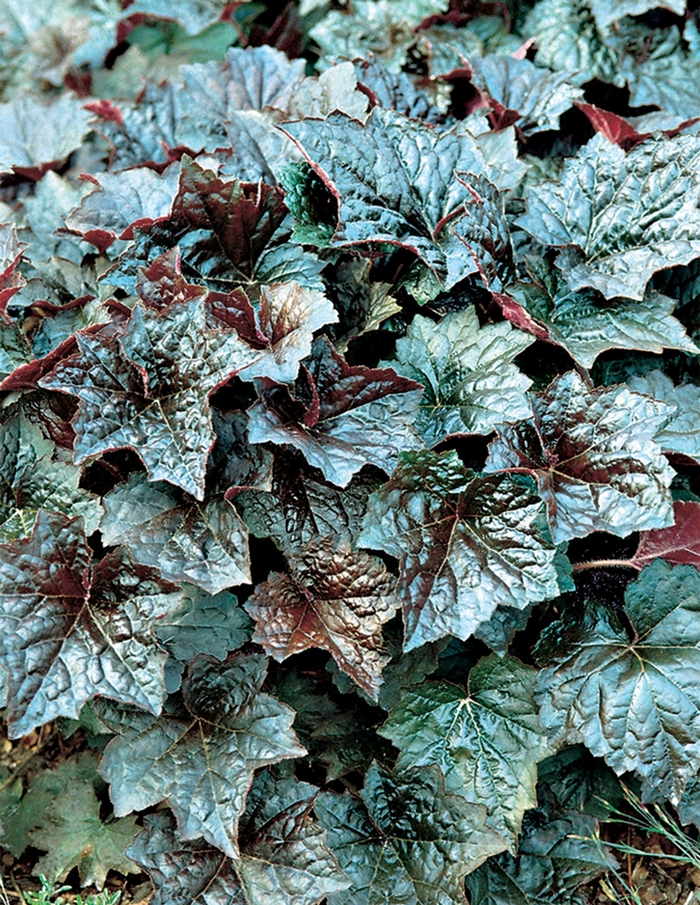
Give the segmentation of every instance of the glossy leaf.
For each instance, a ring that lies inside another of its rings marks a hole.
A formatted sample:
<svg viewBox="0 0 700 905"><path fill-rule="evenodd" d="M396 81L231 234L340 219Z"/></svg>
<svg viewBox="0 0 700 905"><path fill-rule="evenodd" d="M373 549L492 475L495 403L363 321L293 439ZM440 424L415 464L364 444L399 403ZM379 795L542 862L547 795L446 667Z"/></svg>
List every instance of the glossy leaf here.
<svg viewBox="0 0 700 905"><path fill-rule="evenodd" d="M675 386L670 377L658 370L653 370L645 375L631 377L628 381L628 385L633 392L647 395L670 406L675 406L675 412L670 415L655 435L655 440L664 452L677 453L700 461L700 427L697 420L700 410L700 386L691 383Z"/></svg>
<svg viewBox="0 0 700 905"><path fill-rule="evenodd" d="M499 437L491 445L486 470L493 472L512 469L529 472L537 479L540 493L546 503L553 539L557 543L595 531L605 531L624 537L635 531L665 527L672 523L672 502L669 489L673 474L654 439L655 432L672 411L669 406L620 387L589 389L574 371L555 379L544 393L532 396L534 419L501 429Z"/></svg>
<svg viewBox="0 0 700 905"><path fill-rule="evenodd" d="M239 605L235 596L225 591L213 596L195 588L189 588L184 591L182 603L178 608L160 619L154 630L156 637L174 657L185 664L202 652L223 661L228 653L240 648L251 638L251 621Z"/></svg>
<svg viewBox="0 0 700 905"><path fill-rule="evenodd" d="M330 538L317 538L290 558L290 574L274 573L258 587L245 605L245 609L256 621L256 631L253 640L261 645L266 652L280 661L311 647L319 647L330 652L341 669L373 697L377 697L383 668L390 659L384 652L381 633L383 624L393 616L400 603L393 593L395 580L386 570L381 561L362 552L355 552L349 545Z"/></svg>
<svg viewBox="0 0 700 905"><path fill-rule="evenodd" d="M399 580L396 591L404 603L405 651L451 634L466 640L480 625L489 620L498 605L507 605L522 609L530 603L558 595L558 587L553 548L540 530L541 504L528 483L508 475L482 477L464 469L456 453L404 453L389 482L372 495L359 545L383 551L399 560Z"/></svg>

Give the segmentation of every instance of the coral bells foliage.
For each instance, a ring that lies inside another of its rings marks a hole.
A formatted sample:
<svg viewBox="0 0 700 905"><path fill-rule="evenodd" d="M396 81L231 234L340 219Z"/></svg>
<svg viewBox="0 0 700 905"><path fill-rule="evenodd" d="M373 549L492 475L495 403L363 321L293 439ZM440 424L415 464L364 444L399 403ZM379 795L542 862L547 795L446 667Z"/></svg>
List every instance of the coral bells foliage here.
<svg viewBox="0 0 700 905"><path fill-rule="evenodd" d="M671 802L691 821L700 811L700 161L699 22L682 0L556 0L476 4L435 0L301 0L276 17L265 4L147 0L16 4L0 0L0 681L7 733L16 740L52 722L78 753L36 773L0 773L0 846L41 872L103 885L109 871L149 873L156 905L489 905L581 903L580 887L614 863L594 840L599 793L615 800L621 777L650 800Z"/></svg>

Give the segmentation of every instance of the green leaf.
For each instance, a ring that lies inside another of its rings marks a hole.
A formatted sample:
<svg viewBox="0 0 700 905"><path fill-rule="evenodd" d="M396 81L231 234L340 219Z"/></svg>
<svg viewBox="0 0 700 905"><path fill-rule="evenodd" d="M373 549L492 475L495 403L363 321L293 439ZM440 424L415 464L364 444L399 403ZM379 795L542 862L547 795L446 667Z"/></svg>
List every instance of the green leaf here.
<svg viewBox="0 0 700 905"><path fill-rule="evenodd" d="M375 764L368 771L360 798L326 792L319 795L316 808L319 821L328 831L327 842L353 883L349 890L329 896L329 905L386 905L397 902L407 905L465 905L464 876L490 856L505 849L505 842L484 824L484 809L459 796L445 793L443 779L436 766L397 775Z"/></svg>
<svg viewBox="0 0 700 905"><path fill-rule="evenodd" d="M700 752L700 574L694 566L671 566L660 559L642 571L638 579L627 587L625 612L635 632L632 642L619 620L601 604L590 602L577 621L569 616L551 626L540 645L540 658L552 663L539 673L537 692L543 722L554 744L584 742L594 755L602 757L619 774L632 770L676 804L688 780L696 773Z"/></svg>
<svg viewBox="0 0 700 905"><path fill-rule="evenodd" d="M321 537L310 542L297 554L290 556L290 574L273 572L266 581L258 586L245 605L245 609L256 621L254 640L269 654L279 661L314 646L329 651L341 669L376 700L382 679L382 669L389 660L382 643L382 625L390 619L400 604L394 594L395 578L387 572L381 561L361 551L357 552L341 540Z"/></svg>
<svg viewBox="0 0 700 905"><path fill-rule="evenodd" d="M556 596L558 589L554 549L539 529L541 505L528 482L506 475L480 477L463 468L456 452L435 452L403 453L390 481L371 496L363 531L358 542L361 546L383 551L400 560L397 593L402 600L405 631L405 651L451 634L466 640L501 604L521 609L534 602Z"/></svg>
<svg viewBox="0 0 700 905"><path fill-rule="evenodd" d="M567 159L560 182L535 185L528 194L526 213L515 221L540 243L562 248L556 262L573 290L589 286L598 289L609 299L620 295L642 300L647 282L655 272L679 264L685 264L700 255L700 212L697 207L700 194L700 138L683 134L671 139L658 135L633 148L628 154L598 134L575 157Z"/></svg>
<svg viewBox="0 0 700 905"><path fill-rule="evenodd" d="M590 5L599 27L604 28L627 16L640 16L649 11L661 7L681 17L685 12L686 6L686 0L590 0Z"/></svg>
<svg viewBox="0 0 700 905"><path fill-rule="evenodd" d="M676 406L676 412L671 414L655 435L655 439L663 451L678 453L700 461L700 425L697 420L700 415L700 386L691 383L675 386L671 378L659 370L654 370L643 376L633 376L628 381L628 385L633 392L648 395L670 406Z"/></svg>
<svg viewBox="0 0 700 905"><path fill-rule="evenodd" d="M136 711L124 714L124 724L113 727L121 733L107 747L101 769L102 774L111 786L111 795L117 817L143 809L167 799L177 818L181 838L186 841L201 836L230 857L239 857L238 826L254 771L260 767L306 754L290 727L295 713L271 696L260 691L266 672L266 658L256 654L233 654L222 664L213 658L201 655L194 660L183 683L183 703L154 719Z"/></svg>
<svg viewBox="0 0 700 905"><path fill-rule="evenodd" d="M493 654L478 663L469 673L468 691L446 681L433 681L404 691L379 733L390 739L401 752L396 765L399 770L437 763L444 774L446 789L487 808L487 823L515 848L524 812L536 805L537 765L550 751L534 699L536 671L512 657Z"/></svg>
<svg viewBox="0 0 700 905"><path fill-rule="evenodd" d="M116 488L104 498L105 512L101 525L103 543L108 546L121 543L127 546L136 562L158 568L166 580L190 582L213 594L232 586L251 583L247 530L231 503L222 498L212 497L200 503L165 483L148 481L144 474L132 474L127 483Z"/></svg>
<svg viewBox="0 0 700 905"><path fill-rule="evenodd" d="M242 647L251 638L251 622L232 594L223 591L213 596L196 588L185 588L182 604L176 609L159 619L154 631L157 638L175 658L184 663L192 661L198 653L204 653L223 661L229 653Z"/></svg>
<svg viewBox="0 0 700 905"><path fill-rule="evenodd" d="M434 446L450 435L464 433L487 434L505 422L528 417L531 410L525 393L532 383L513 363L514 358L531 345L534 337L515 329L507 322L480 327L475 308L469 308L446 315L439 323L417 314L405 336L396 342L397 372L426 386L421 399L416 428L428 446Z"/></svg>
<svg viewBox="0 0 700 905"><path fill-rule="evenodd" d="M531 395L534 420L506 426L492 444L485 468L490 472L512 469L529 472L537 479L541 496L546 502L550 526L555 543L586 535L592 531L605 531L624 537L635 531L665 527L673 523L670 487L674 474L654 440L655 433L673 411L668 406L619 386L589 389L574 371L555 379L544 393Z"/></svg>
<svg viewBox="0 0 700 905"><path fill-rule="evenodd" d="M33 873L63 880L74 866L78 868L82 885L103 888L108 870L114 870L122 874L137 873L137 868L123 852L132 842L138 830L135 817L126 817L103 821L100 816L100 805L93 786L88 783L76 783L63 788L46 810L40 827L30 832L29 836L32 846L47 852L37 863Z"/></svg>
<svg viewBox="0 0 700 905"><path fill-rule="evenodd" d="M313 786L290 779L274 780L268 772L257 775L249 794L247 811L242 821L240 859L233 860L201 840L187 843L178 838L175 821L167 810L145 817L146 828L129 849L129 855L150 874L156 888L153 905L314 905L325 896L346 888L349 883L325 843L325 832L311 819L310 810L316 790Z"/></svg>

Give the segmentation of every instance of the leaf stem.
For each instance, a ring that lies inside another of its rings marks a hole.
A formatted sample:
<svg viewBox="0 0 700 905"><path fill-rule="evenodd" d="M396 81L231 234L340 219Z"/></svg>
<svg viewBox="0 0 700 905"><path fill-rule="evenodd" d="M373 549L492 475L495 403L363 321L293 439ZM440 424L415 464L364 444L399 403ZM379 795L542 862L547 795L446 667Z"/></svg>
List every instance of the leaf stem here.
<svg viewBox="0 0 700 905"><path fill-rule="evenodd" d="M575 572L599 568L625 568L638 569L637 564L632 560L600 559L602 560L595 560L573 564L572 571Z"/></svg>

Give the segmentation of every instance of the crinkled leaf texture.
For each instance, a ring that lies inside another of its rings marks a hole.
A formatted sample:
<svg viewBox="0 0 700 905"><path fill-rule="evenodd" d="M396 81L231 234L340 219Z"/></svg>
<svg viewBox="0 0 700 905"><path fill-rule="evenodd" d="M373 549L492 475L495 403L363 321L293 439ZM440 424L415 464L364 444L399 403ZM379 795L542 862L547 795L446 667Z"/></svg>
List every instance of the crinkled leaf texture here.
<svg viewBox="0 0 700 905"><path fill-rule="evenodd" d="M451 634L465 639L490 618L499 604L522 609L531 603L557 596L559 589L555 564L555 550L542 532L541 503L527 479L505 475L481 477L463 467L456 452L432 452L404 453L390 480L371 496L359 545L383 551L400 560L397 593L402 600L405 631L405 651Z"/></svg>
<svg viewBox="0 0 700 905"><path fill-rule="evenodd" d="M659 559L641 572L639 578L627 587L625 613L635 632L632 642L622 624L607 607L591 600L577 621L568 617L552 625L540 643L540 657L549 664L539 674L536 694L541 707L541 718L554 744L583 742L595 756L602 757L619 774L632 770L676 804L688 780L700 768L700 571L689 564L672 566Z"/></svg>
<svg viewBox="0 0 700 905"><path fill-rule="evenodd" d="M686 0L590 0L590 5L599 27L604 28L627 16L640 16L652 9L659 7L669 10L680 16L684 14L686 7Z"/></svg>
<svg viewBox="0 0 700 905"><path fill-rule="evenodd" d="M534 699L535 670L508 655L501 657L493 653L473 667L469 675L469 692L447 681L430 681L416 687L402 690L400 701L392 710L380 733L391 740L401 752L396 767L401 770L436 763L444 773L447 790L464 796L468 800L486 807L488 814L487 822L506 839L514 851L525 810L536 806L537 763L548 755L550 751Z"/></svg>
<svg viewBox="0 0 700 905"><path fill-rule="evenodd" d="M642 299L650 277L657 271L690 261L700 255L700 211L697 206L700 195L700 138L683 134L672 138L657 135L628 152L597 134L575 157L567 159L560 181L543 183L529 191L526 214L515 221L541 243L562 248L556 262L572 289L595 287L609 299L619 296Z"/></svg>
<svg viewBox="0 0 700 905"><path fill-rule="evenodd" d="M459 795L446 794L440 769L434 766L398 774L374 764L367 773L361 797L324 792L318 796L316 808L319 821L328 831L327 842L353 884L348 890L329 896L329 905L386 905L397 902L407 905L465 905L464 876L492 855L503 850L507 844L484 824L485 812L482 806L471 803Z"/></svg>
<svg viewBox="0 0 700 905"><path fill-rule="evenodd" d="M126 484L120 485L105 497L105 515L100 525L103 543L107 545L124 543L136 561L159 569L164 578L175 582L187 581L213 594L230 587L251 582L247 530L232 504L221 497L214 496L201 503L163 482L149 482L143 474L132 474Z"/></svg>
<svg viewBox="0 0 700 905"><path fill-rule="evenodd" d="M82 705L97 694L159 714L165 691L163 671L166 655L157 645L151 631L154 620L179 606L181 596L176 587L162 580L152 569L132 564L121 548L90 568L91 553L82 529L82 519L40 511L31 537L0 545L0 664L8 676L8 724L11 737L19 737L59 716L77 718Z"/></svg>
<svg viewBox="0 0 700 905"><path fill-rule="evenodd" d="M290 574L274 573L251 595L244 608L256 621L256 631L253 640L279 661L311 647L319 647L330 652L341 669L375 699L378 694L382 670L389 661L382 644L382 625L391 618L401 604L394 594L395 578L387 572L380 560L361 551L353 551L350 545L337 539L322 537L309 542L299 553L290 557Z"/></svg>
<svg viewBox="0 0 700 905"><path fill-rule="evenodd" d="M654 440L655 432L673 411L668 405L629 391L626 387L588 388L578 374L573 371L555 379L545 392L531 396L534 419L506 426L491 446L485 470L492 472L511 469L528 472L537 478L540 494L546 503L553 539L557 543L595 531L605 531L624 537L635 531L666 527L673 521L670 487L674 474Z"/></svg>
<svg viewBox="0 0 700 905"><path fill-rule="evenodd" d="M98 336L77 335L79 354L61 362L40 385L80 397L80 408L73 425L76 432L75 459L79 463L108 449L132 447L144 461L151 481L165 480L203 501L206 459L215 440L207 397L215 388L251 364L258 354L232 330L207 325L207 313L201 298L171 306L161 314L137 305L122 338L110 339Z"/></svg>
<svg viewBox="0 0 700 905"><path fill-rule="evenodd" d="M389 472L393 468L400 450L420 448L421 444L413 426L422 389L419 384L398 375L391 369L378 369L349 365L326 338L320 337L314 343L311 356L292 393L289 388L277 386L268 381L262 386L261 400L249 410L249 436L251 444L270 442L299 449L311 465L320 469L329 482L344 488L364 464L373 464Z"/></svg>
<svg viewBox="0 0 700 905"><path fill-rule="evenodd" d="M676 409L657 432L655 439L664 452L679 453L700 462L700 386L692 383L675 386L670 377L658 370L654 370L643 376L634 376L628 379L627 384L633 392L648 395Z"/></svg>
<svg viewBox="0 0 700 905"><path fill-rule="evenodd" d="M512 253L509 232L497 190L489 179L489 171L481 148L468 132L437 131L394 111L376 106L365 124L340 113L332 114L324 120L310 119L284 125L285 131L297 142L322 180L338 199L338 220L332 242L343 247L374 243L388 243L412 250L448 289L481 266L496 282L509 273Z"/></svg>
<svg viewBox="0 0 700 905"><path fill-rule="evenodd" d="M230 857L238 857L238 824L256 768L306 754L291 728L295 713L273 697L260 691L266 675L266 659L260 655L234 653L223 663L201 654L192 663L183 684L183 703L154 719L135 711L124 714L116 728L120 734L107 747L101 769L102 775L111 785L111 795L116 815L121 816L166 800L176 815L181 838L186 841L201 836Z"/></svg>
<svg viewBox="0 0 700 905"><path fill-rule="evenodd" d="M393 363L399 373L424 385L416 427L427 446L433 446L453 434L467 433L488 434L503 423L529 417L531 409L525 393L532 383L513 363L513 359L532 344L534 337L512 328L508 322L480 326L475 308L449 314L437 323L420 315L415 316L405 336L396 342L397 363Z"/></svg>
<svg viewBox="0 0 700 905"><path fill-rule="evenodd" d="M246 813L242 820L240 838L240 857L234 861L202 840L183 842L178 838L175 820L166 810L146 817L146 828L129 850L129 856L149 873L156 888L153 905L314 905L326 896L347 888L349 882L325 843L325 833L312 818L310 814L316 787L290 779L273 779L269 773L263 772L256 776L249 794Z"/></svg>

